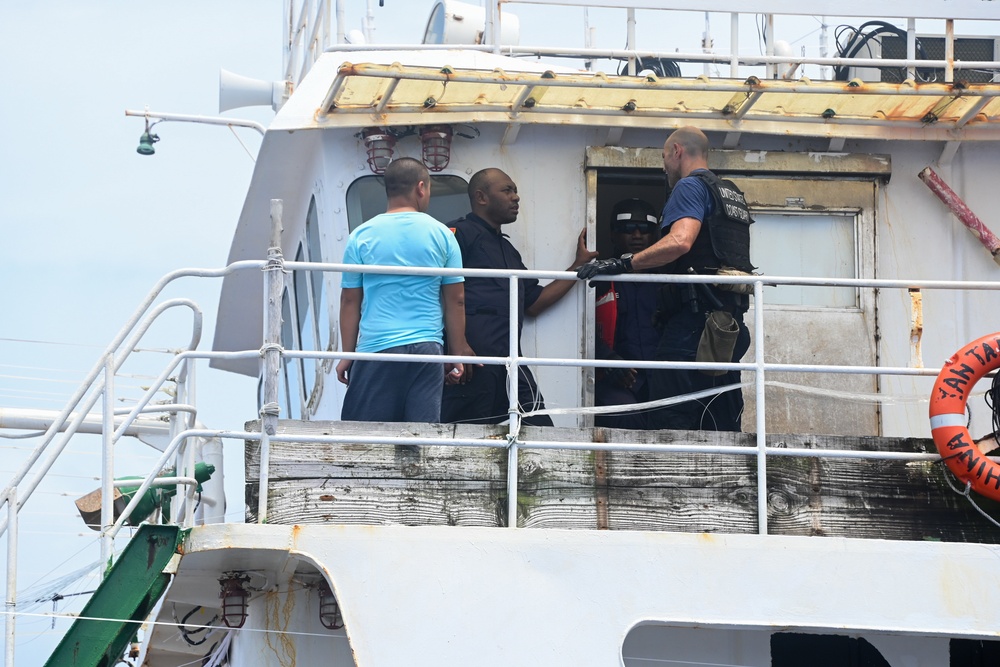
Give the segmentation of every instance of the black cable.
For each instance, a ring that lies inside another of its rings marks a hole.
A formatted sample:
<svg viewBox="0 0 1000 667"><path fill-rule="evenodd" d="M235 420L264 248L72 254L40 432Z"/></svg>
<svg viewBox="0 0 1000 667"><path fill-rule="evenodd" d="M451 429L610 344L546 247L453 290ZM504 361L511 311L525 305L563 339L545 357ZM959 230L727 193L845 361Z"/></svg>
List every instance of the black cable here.
<svg viewBox="0 0 1000 667"><path fill-rule="evenodd" d="M184 626L193 614L201 610L202 606L194 606L179 622L174 612L174 619L182 637L187 644L191 646L197 646L205 643L210 635L208 634L199 639L192 639L191 637L199 633L214 630L215 628L211 627L218 619L218 615L213 616L209 622L200 627L189 629Z"/></svg>
<svg viewBox="0 0 1000 667"><path fill-rule="evenodd" d="M679 65L673 59L648 57L645 60L641 57L636 56L636 72L646 69L652 70L659 78L680 78L682 75ZM627 59L620 62L617 73L620 77L625 74L627 70Z"/></svg>
<svg viewBox="0 0 1000 667"><path fill-rule="evenodd" d="M991 412L991 420L993 432L992 435L998 444L1000 444L1000 373L994 375L990 388L986 393L984 399Z"/></svg>
<svg viewBox="0 0 1000 667"><path fill-rule="evenodd" d="M869 43L874 42L881 44L881 35L892 35L906 41L907 32L885 21L869 21L856 28L846 25L839 26L835 31L835 42L837 46L837 56L844 58L855 58L866 46L871 54ZM929 82L937 79L932 69L917 68L916 75L921 82ZM834 66L835 80L847 81L850 66L846 65ZM926 52L919 39L916 42L916 54L919 59L927 59ZM905 70L899 79L906 79ZM846 40L842 37L849 32L850 36Z"/></svg>

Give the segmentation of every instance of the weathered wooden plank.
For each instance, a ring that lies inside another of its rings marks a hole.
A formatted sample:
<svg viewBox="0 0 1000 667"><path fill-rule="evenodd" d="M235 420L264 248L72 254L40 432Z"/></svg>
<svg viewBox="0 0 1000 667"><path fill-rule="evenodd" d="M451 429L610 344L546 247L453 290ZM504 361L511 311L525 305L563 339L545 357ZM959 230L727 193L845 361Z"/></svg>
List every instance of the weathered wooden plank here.
<svg viewBox="0 0 1000 667"><path fill-rule="evenodd" d="M430 525L501 526L498 515L506 507L505 490L489 484L469 481L450 482L421 480L416 483L411 480L365 480L351 479L346 485L337 480L280 480L269 485L268 523L293 524ZM258 484L248 484L248 521L256 521L256 498Z"/></svg>
<svg viewBox="0 0 1000 667"><path fill-rule="evenodd" d="M358 479L407 478L458 480L503 479L506 474L506 450L502 448L479 449L472 451L466 447L444 446L428 446L422 452L418 449L389 445L290 443L272 443L270 456L269 475L270 480L288 480L314 478ZM259 475L259 457L254 453L246 462L246 479L257 479Z"/></svg>
<svg viewBox="0 0 1000 667"><path fill-rule="evenodd" d="M433 446L416 448L387 445L272 443L268 522L506 526L506 455L504 426L401 424L355 424L344 422L282 422L278 432L401 435L498 439L496 448ZM521 449L519 454L518 525L529 528L612 529L753 533L758 531L756 456L639 452ZM938 463L769 456L767 464L769 533L779 534L1000 543L1000 530L948 487L943 466ZM630 431L524 427L521 440L704 444L745 446L752 455L756 442L754 434L670 431ZM780 435L769 436L769 446L870 451L933 452L930 439ZM247 442L247 507L256 509L258 454L256 443Z"/></svg>

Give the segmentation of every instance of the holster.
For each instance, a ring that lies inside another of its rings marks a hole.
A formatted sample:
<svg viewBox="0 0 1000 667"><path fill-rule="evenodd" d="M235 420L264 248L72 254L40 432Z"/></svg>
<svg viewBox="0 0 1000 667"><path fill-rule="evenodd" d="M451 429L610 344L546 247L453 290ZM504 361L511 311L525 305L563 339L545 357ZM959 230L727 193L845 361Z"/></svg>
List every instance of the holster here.
<svg viewBox="0 0 1000 667"><path fill-rule="evenodd" d="M735 318L730 312L723 310L716 310L709 313L706 317L705 324L696 353L696 361L724 363L731 362L740 329L739 324ZM718 369L701 369L700 372L709 376L721 376L729 371Z"/></svg>

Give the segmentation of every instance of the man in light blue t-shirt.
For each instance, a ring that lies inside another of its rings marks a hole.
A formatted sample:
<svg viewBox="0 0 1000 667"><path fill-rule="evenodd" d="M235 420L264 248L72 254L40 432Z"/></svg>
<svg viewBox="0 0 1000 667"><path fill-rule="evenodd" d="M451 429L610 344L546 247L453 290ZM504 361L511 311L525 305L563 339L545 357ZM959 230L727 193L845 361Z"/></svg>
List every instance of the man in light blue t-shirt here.
<svg viewBox="0 0 1000 667"><path fill-rule="evenodd" d="M340 319L342 349L346 352L374 352L398 354L443 354L443 334L446 330L450 354L473 355L465 339L464 279L460 276L425 276L345 272L342 276ZM462 254L452 231L426 213L430 199L430 178L425 165L409 157L391 162L384 175L388 203L386 212L367 221L350 234L344 254L344 264L446 268L462 268ZM341 360L337 367L338 379L348 386L340 418L352 421L390 421L439 422L443 382L456 383L463 377L464 365L415 360L406 362L354 360Z"/></svg>

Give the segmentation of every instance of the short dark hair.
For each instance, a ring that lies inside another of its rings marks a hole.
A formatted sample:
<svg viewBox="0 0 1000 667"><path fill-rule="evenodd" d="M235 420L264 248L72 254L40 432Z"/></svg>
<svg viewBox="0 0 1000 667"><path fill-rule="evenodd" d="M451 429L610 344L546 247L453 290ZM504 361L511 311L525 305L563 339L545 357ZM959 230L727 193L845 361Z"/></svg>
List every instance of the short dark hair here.
<svg viewBox="0 0 1000 667"><path fill-rule="evenodd" d="M387 166L384 176L385 191L388 198L406 195L411 192L420 181L429 184L429 173L426 167L419 161L413 158L404 157L393 161Z"/></svg>
<svg viewBox="0 0 1000 667"><path fill-rule="evenodd" d="M497 168L492 167L483 169L475 173L470 179L468 187L468 192L470 203L475 204L475 193L478 191L486 191L492 179L496 174L502 172Z"/></svg>

